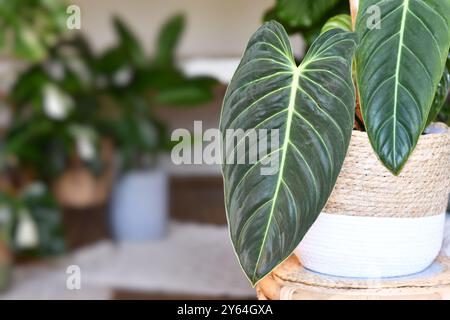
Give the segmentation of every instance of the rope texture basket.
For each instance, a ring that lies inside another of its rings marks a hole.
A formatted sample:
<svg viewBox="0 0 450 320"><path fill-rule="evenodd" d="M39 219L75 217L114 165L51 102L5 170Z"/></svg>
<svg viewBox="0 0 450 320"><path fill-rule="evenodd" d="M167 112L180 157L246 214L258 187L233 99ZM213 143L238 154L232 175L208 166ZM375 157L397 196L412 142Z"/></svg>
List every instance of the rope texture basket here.
<svg viewBox="0 0 450 320"><path fill-rule="evenodd" d="M421 217L439 215L446 211L448 200L448 193L450 189L450 129L446 127L446 133L422 135L416 147L405 166L399 175L395 176L384 167L377 157L372 148L365 132L353 131L352 137L347 155L333 192L328 201L323 211L329 214L342 214L354 216L385 217Z"/></svg>

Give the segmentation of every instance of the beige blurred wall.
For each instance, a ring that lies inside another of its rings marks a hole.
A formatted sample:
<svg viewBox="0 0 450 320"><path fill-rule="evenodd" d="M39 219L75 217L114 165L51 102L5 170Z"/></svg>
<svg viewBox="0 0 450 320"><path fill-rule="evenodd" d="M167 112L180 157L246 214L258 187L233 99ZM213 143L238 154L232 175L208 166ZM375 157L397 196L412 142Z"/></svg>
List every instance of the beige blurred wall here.
<svg viewBox="0 0 450 320"><path fill-rule="evenodd" d="M274 4L275 0L126 0L72 0L71 3L79 5L81 9L82 30L92 41L94 48L99 49L106 47L114 42L114 37L109 19L115 14L120 15L129 23L140 37L146 49L151 52L158 28L172 14L181 12L186 14L188 21L187 28L178 54L183 58L198 57L231 57L240 56L250 36L260 24L263 13Z"/></svg>

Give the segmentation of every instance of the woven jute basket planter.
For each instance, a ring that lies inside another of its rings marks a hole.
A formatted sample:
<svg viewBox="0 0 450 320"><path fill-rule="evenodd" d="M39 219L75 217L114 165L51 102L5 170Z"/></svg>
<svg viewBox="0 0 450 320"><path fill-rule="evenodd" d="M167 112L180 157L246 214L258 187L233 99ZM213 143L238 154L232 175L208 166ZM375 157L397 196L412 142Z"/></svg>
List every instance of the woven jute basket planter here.
<svg viewBox="0 0 450 320"><path fill-rule="evenodd" d="M442 244L446 209L450 187L450 130L445 126L441 133L422 135L415 149L400 174L395 176L387 170L377 158L370 144L366 133L354 130L347 156L333 192L325 207L294 253L306 268L325 274L350 277L389 277L416 273L428 267L437 256Z"/></svg>

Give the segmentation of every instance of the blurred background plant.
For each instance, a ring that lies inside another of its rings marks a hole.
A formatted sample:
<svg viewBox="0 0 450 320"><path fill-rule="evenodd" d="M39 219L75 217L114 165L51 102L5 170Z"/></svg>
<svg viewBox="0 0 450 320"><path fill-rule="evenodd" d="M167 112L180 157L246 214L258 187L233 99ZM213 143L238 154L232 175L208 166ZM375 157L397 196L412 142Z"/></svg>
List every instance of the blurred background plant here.
<svg viewBox="0 0 450 320"><path fill-rule="evenodd" d="M13 105L13 125L6 134L5 157L12 156L18 161L20 167L30 167L37 178L48 182L58 177L73 163L83 163L95 174L99 174L102 169L100 138L108 137L112 139L119 153L123 168L137 168L148 165L159 152L168 150L170 141L165 124L155 116L155 109L162 106L177 107L189 107L208 102L213 96L212 90L218 81L210 77L187 77L175 63L174 52L184 27L184 17L175 16L162 28L154 58L147 58L138 40L119 18L115 18L114 25L118 39L117 45L96 56L85 39L80 35L60 42L50 49L48 58L37 64L33 64L20 74L12 89L8 102Z"/></svg>
<svg viewBox="0 0 450 320"><path fill-rule="evenodd" d="M0 28L2 31L0 34L0 55L23 60L36 62L45 58L49 49L57 42L65 27L67 17L66 12L67 5L64 1L54 0L29 0L25 6L21 1L0 0Z"/></svg>
<svg viewBox="0 0 450 320"><path fill-rule="evenodd" d="M275 20L281 23L290 34L300 34L306 43L308 48L320 33L323 26L328 19L339 14L350 12L349 1L347 0L304 0L300 1L296 0L276 0L274 6L265 13L264 17L264 21Z"/></svg>
<svg viewBox="0 0 450 320"><path fill-rule="evenodd" d="M450 86L450 51L448 56L446 68L447 68L446 72L444 75L439 87L438 92L441 92L441 96L444 102L443 106L440 110L438 109L437 121L440 121L446 123L449 127L450 125L450 95L448 94Z"/></svg>
<svg viewBox="0 0 450 320"><path fill-rule="evenodd" d="M213 89L218 82L213 78L205 76L188 77L178 66L175 53L185 26L185 18L181 15L172 16L161 28L152 57L148 57L139 40L119 16L112 19L117 42L106 50L94 53L89 43L81 33L69 33L65 28L67 4L63 1L51 0L32 0L25 6L18 1L0 1L0 26L3 30L0 39L0 52L5 59L19 61L20 68L15 69L14 81L1 95L0 107L9 119L0 131L0 205L8 209L10 219L1 225L12 226L8 232L2 232L6 242L17 255L45 256L63 253L64 247L61 208L70 207L79 208L100 205L108 201L113 184L119 184L121 176L136 170L149 170L158 167L158 156L170 149L170 138L167 126L157 115L157 109L162 107L189 108L208 102L213 98ZM33 234L39 240L23 249L14 240L19 232Z"/></svg>
<svg viewBox="0 0 450 320"><path fill-rule="evenodd" d="M63 253L65 249L61 219L58 206L51 194L44 184L40 183L32 183L26 187L23 191L15 195L4 193L0 196L0 209L3 222L3 234L6 240L16 253L29 256L49 256Z"/></svg>

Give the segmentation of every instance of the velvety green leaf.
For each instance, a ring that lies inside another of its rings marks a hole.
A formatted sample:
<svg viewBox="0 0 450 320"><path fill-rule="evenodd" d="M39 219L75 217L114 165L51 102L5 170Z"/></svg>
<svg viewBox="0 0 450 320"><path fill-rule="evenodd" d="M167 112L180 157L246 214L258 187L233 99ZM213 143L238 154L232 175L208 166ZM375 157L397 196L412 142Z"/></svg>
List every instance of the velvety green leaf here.
<svg viewBox="0 0 450 320"><path fill-rule="evenodd" d="M276 9L279 17L291 27L297 28L302 27L310 27L320 21L326 13L340 2L340 0L278 0L277 2Z"/></svg>
<svg viewBox="0 0 450 320"><path fill-rule="evenodd" d="M395 174L399 173L409 157L425 127L437 86L442 76L450 42L450 1L434 0L365 0L360 2L360 6L356 29L360 39L356 57L357 78L361 108L370 142L384 165ZM369 28L368 20L374 13L367 8L376 4L381 12L380 28Z"/></svg>
<svg viewBox="0 0 450 320"><path fill-rule="evenodd" d="M159 65L169 65L173 64L174 60L175 51L180 39L185 26L185 21L184 16L178 15L173 17L163 25L158 37L156 46L157 50L155 58L155 63Z"/></svg>
<svg viewBox="0 0 450 320"><path fill-rule="evenodd" d="M325 204L334 186L347 150L353 126L355 107L355 95L351 72L352 58L356 43L356 35L339 29L334 29L322 34L312 46L300 66L296 65L287 34L278 22L269 22L264 25L252 36L239 66L228 88L223 105L220 126L224 140L228 129L241 129L251 134L248 129L279 130L279 147L272 149L268 143L266 147L261 143L257 161L238 164L225 163L222 168L224 178L225 200L231 238L241 265L253 285L291 254L315 220ZM229 158L233 151L242 147L237 145L244 142L245 158L249 156L251 149L246 142L246 134L234 145L225 144L224 157ZM264 161L269 159L280 166L272 175L263 175L261 171Z"/></svg>
<svg viewBox="0 0 450 320"><path fill-rule="evenodd" d="M352 32L352 25L351 16L347 14L341 14L331 18L326 22L322 28L321 33L324 33L329 30L337 28L350 32Z"/></svg>

